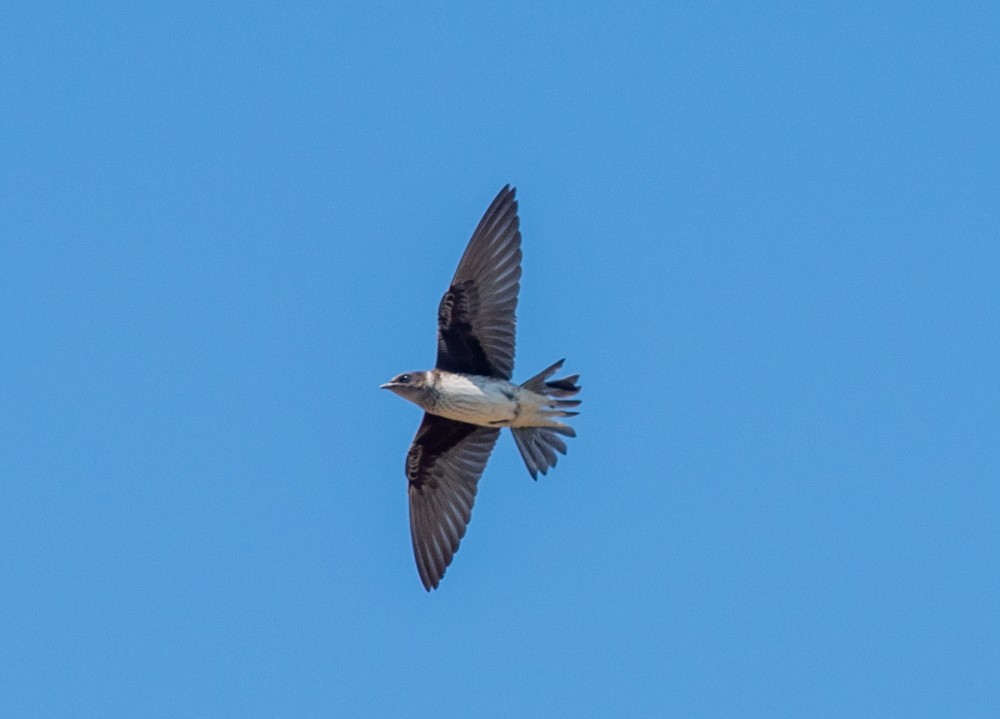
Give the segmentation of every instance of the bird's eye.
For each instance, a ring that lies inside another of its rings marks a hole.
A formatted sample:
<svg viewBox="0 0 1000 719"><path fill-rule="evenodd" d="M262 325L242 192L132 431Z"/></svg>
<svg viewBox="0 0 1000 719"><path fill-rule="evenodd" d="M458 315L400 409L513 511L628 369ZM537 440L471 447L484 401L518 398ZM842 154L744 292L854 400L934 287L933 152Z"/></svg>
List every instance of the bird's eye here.
<svg viewBox="0 0 1000 719"><path fill-rule="evenodd" d="M401 383L406 383L410 382L411 378L411 374L403 374L398 377L398 381Z"/></svg>

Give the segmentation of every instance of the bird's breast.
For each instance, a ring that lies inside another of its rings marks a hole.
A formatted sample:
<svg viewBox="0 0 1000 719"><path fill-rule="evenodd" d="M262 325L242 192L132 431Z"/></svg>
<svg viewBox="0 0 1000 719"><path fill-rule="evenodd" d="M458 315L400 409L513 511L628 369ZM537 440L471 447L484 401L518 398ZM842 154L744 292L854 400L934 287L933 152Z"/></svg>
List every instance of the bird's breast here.
<svg viewBox="0 0 1000 719"><path fill-rule="evenodd" d="M507 381L481 376L439 372L436 380L433 406L424 407L430 413L456 420L484 426L507 426L517 418L519 407L517 399L519 387Z"/></svg>

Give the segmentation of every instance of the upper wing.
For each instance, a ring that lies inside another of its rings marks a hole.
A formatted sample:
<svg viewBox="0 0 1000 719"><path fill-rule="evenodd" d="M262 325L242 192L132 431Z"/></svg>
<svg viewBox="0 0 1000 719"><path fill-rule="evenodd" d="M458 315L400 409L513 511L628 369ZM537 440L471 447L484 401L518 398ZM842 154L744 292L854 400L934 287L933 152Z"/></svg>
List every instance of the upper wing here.
<svg viewBox="0 0 1000 719"><path fill-rule="evenodd" d="M437 369L510 379L513 371L515 343L515 317L521 272L521 239L514 188L505 185L487 210L471 238L449 288L441 300L438 316L438 344Z"/></svg>
<svg viewBox="0 0 1000 719"><path fill-rule="evenodd" d="M411 535L418 571L424 586L428 591L437 587L460 544L470 518L478 483L499 433L497 428L481 427L425 413L407 456L406 473L408 479Z"/></svg>

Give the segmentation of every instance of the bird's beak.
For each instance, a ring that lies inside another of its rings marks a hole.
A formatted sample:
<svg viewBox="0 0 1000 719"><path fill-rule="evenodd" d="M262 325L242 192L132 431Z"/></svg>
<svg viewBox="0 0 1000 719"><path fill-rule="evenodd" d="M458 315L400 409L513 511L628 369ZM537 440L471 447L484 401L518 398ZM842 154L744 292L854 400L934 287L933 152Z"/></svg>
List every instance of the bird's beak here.
<svg viewBox="0 0 1000 719"><path fill-rule="evenodd" d="M388 382L381 385L380 386L381 389L391 389L395 386L393 382Z"/></svg>

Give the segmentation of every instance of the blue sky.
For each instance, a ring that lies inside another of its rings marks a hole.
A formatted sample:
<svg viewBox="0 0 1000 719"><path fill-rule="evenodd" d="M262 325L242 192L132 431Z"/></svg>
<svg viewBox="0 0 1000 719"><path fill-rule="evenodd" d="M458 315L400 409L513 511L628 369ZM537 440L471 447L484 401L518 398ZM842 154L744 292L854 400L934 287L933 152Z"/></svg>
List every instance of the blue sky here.
<svg viewBox="0 0 1000 719"><path fill-rule="evenodd" d="M1000 420L1000 13L992 3L681 4L359 4L64 4L9 4L0 27L0 695L4 716L144 717L479 716L995 716L1000 700ZM483 478L470 532L438 592L423 592L410 553L403 459L421 412L377 386L398 372L432 366L436 306L479 216L504 183L518 186L524 247L516 377L524 379L564 355L585 386L577 437L553 474L532 483L509 436L502 437Z"/></svg>

